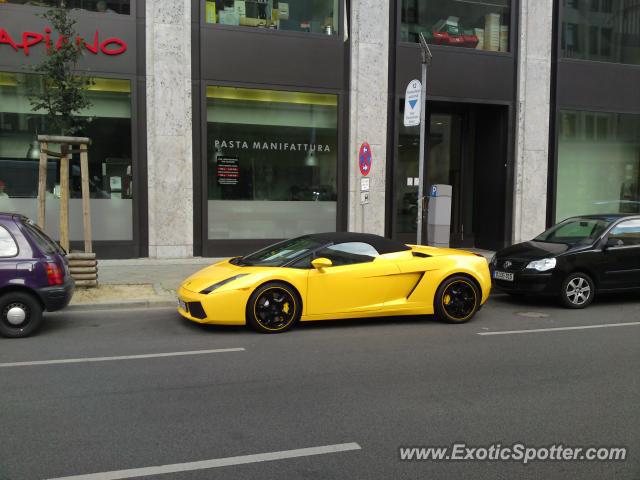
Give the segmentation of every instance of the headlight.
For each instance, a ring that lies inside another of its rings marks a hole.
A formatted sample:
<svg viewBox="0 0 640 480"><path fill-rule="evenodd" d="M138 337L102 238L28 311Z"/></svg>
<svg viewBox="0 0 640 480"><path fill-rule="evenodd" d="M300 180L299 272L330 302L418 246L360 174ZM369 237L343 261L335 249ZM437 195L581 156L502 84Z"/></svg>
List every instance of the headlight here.
<svg viewBox="0 0 640 480"><path fill-rule="evenodd" d="M247 275L249 274L241 274L234 276L214 284L199 292L202 294L207 294L220 287L231 282Z"/></svg>
<svg viewBox="0 0 640 480"><path fill-rule="evenodd" d="M497 264L497 254L495 254L491 257L490 264L490 265L495 267Z"/></svg>
<svg viewBox="0 0 640 480"><path fill-rule="evenodd" d="M526 268L531 269L542 272L554 269L556 266L556 258L546 258L544 259L530 262Z"/></svg>

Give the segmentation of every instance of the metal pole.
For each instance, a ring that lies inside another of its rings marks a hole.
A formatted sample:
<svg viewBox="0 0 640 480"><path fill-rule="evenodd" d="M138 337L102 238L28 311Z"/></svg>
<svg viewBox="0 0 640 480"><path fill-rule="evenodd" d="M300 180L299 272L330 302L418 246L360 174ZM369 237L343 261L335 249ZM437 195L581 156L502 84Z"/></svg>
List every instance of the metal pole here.
<svg viewBox="0 0 640 480"><path fill-rule="evenodd" d="M420 126L419 155L419 180L417 222L417 244L422 245L423 222L424 210L424 187L423 183L424 177L425 134L426 104L426 91L427 65L424 61L422 64L422 74L421 79L422 85L421 102L422 100Z"/></svg>
<svg viewBox="0 0 640 480"><path fill-rule="evenodd" d="M425 198L424 193L424 160L426 144L425 132L426 130L426 119L427 65L430 65L432 57L429 47L422 33L421 32L419 37L420 41L422 61L421 94L421 110L419 150L419 180L417 222L417 244L422 244L423 223Z"/></svg>

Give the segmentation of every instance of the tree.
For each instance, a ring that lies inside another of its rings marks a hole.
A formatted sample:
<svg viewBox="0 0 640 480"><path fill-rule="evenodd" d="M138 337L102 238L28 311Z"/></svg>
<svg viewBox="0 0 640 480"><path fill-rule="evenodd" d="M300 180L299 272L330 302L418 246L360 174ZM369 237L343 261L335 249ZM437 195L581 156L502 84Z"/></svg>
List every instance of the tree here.
<svg viewBox="0 0 640 480"><path fill-rule="evenodd" d="M93 83L90 78L77 75L75 71L82 54L82 42L79 38L76 31L76 20L72 18L64 0L60 0L57 7L52 7L41 16L50 22L53 32L59 33L59 41L52 43L45 58L33 68L34 73L41 74L42 86L31 93L30 100L32 111L45 111L46 123L53 133L64 135L75 135L83 128L88 119L77 116L81 111L90 107L91 103L87 96L87 87Z"/></svg>

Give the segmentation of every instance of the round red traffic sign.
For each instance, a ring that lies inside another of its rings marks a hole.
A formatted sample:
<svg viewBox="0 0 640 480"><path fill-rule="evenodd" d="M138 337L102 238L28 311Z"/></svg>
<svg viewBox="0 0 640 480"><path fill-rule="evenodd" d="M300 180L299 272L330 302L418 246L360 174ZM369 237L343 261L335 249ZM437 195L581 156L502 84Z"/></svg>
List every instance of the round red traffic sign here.
<svg viewBox="0 0 640 480"><path fill-rule="evenodd" d="M359 165L360 171L363 176L367 176L371 170L372 160L371 146L366 142L361 145L359 152Z"/></svg>

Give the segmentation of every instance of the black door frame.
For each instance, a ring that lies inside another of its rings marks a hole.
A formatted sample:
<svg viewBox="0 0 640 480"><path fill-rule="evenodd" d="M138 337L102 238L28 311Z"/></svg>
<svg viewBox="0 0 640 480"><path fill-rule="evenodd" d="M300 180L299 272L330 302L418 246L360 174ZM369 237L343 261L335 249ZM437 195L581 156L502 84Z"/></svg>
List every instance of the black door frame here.
<svg viewBox="0 0 640 480"><path fill-rule="evenodd" d="M429 74L427 102L448 102L452 104L494 105L507 107L507 139L505 165L506 170L503 201L505 208L504 229L501 233L500 248L510 244L513 234L513 216L515 181L515 154L516 146L518 78L517 73L519 56L520 32L519 20L521 0L511 0L510 52L489 52L478 50L434 45L430 46L435 58ZM405 87L412 78L419 78L420 54L419 44L400 42L401 6L403 0L390 0L391 6L389 44L389 101L387 130L386 197L385 231L387 236L397 236L395 229L395 176L400 124L400 103L404 101ZM461 82L461 78L476 78L475 82Z"/></svg>
<svg viewBox="0 0 640 480"><path fill-rule="evenodd" d="M349 117L350 95L350 36L345 40L345 4L347 12L346 22L349 26L349 0L340 0L339 25L338 34L331 37L312 33L277 31L250 27L239 27L205 23L204 18L205 1L201 0L192 0L192 99L194 126L193 131L193 180L194 214L193 219L194 255L218 257L245 254L281 239L244 239L208 240L207 165L207 129L206 88L211 85L239 87L297 92L334 94L338 96L336 188L337 197L336 214L336 231L347 229L348 203ZM256 44L266 48L275 48L279 53L279 61L264 65L265 57L262 50L256 49ZM215 63L210 63L205 53L214 51L220 54ZM238 58L238 51L246 53L247 49L256 51L247 57ZM301 68L300 64L312 60L314 69ZM239 49L220 49L219 45L230 45L235 43Z"/></svg>

